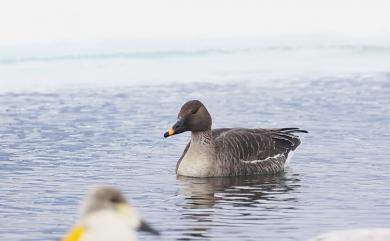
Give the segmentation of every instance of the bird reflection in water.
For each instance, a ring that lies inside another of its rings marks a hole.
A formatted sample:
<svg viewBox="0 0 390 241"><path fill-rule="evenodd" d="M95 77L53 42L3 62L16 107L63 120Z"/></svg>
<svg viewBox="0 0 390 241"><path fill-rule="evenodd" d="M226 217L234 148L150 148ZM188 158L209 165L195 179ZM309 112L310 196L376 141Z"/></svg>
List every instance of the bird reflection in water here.
<svg viewBox="0 0 390 241"><path fill-rule="evenodd" d="M191 226L182 233L186 236L180 240L185 240L195 238L212 239L211 229L215 227L228 225L227 219L236 222L252 220L264 220L274 211L279 212L282 210L294 209L297 200L292 193L299 187L299 175L291 173L283 173L279 175L267 176L249 176L227 177L201 178L195 178L180 176L176 177L179 188L178 196L182 196L186 202L177 205L181 207L183 221L191 220Z"/></svg>

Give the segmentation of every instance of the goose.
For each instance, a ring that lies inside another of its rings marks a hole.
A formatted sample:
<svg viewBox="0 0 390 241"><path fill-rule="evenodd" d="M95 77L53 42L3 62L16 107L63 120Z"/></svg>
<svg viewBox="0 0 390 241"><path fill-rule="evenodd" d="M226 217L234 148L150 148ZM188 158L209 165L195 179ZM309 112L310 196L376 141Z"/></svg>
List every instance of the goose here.
<svg viewBox="0 0 390 241"><path fill-rule="evenodd" d="M368 229L357 229L343 230L328 232L320 235L314 238L309 240L310 241L389 241L390 239L390 229L386 228L372 228Z"/></svg>
<svg viewBox="0 0 390 241"><path fill-rule="evenodd" d="M86 197L83 204L81 206L81 213L79 222L63 237L62 241L132 241L136 240L135 230L147 231L152 233L158 235L157 231L153 229L146 223L141 218L137 210L128 203L122 193L118 190L109 186L99 186L90 192Z"/></svg>
<svg viewBox="0 0 390 241"><path fill-rule="evenodd" d="M185 103L181 108L178 114L178 120L164 135L165 138L191 130L191 139L187 145L176 166L176 175L195 177L240 176L238 175L262 175L275 174L283 171L294 152L301 142L298 136L293 133L307 133L307 131L297 128L259 129L229 128L211 129L212 125L212 118L205 106L198 100L192 100Z"/></svg>

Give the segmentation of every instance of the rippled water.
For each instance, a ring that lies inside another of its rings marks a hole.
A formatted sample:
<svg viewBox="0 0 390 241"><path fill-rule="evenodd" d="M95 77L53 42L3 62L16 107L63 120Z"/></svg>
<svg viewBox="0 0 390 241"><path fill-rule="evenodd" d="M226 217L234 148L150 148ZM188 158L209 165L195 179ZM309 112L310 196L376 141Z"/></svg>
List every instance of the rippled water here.
<svg viewBox="0 0 390 241"><path fill-rule="evenodd" d="M168 86L153 86L99 89L70 90L46 93L0 94L0 217L0 240L57 240L76 221L78 205L86 190L98 183L112 184L122 189L126 195L142 212L146 220L162 232L161 240L211 239L216 240L303 240L324 231L355 227L390 227L390 76L386 74L320 78L270 84L180 84ZM299 127L309 130L310 134L302 135L303 143L296 153L287 171L282 175L265 177L210 178L206 179L175 177L175 164L190 137L188 133L165 139L161 135L174 123L178 109L187 99L201 98L213 115L214 127ZM156 239L140 233L140 240Z"/></svg>

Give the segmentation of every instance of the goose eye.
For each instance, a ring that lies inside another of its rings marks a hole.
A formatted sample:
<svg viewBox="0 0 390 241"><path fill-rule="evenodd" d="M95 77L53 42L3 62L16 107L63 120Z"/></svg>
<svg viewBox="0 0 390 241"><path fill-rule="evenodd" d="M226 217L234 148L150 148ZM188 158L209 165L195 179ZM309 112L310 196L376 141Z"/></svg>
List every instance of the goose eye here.
<svg viewBox="0 0 390 241"><path fill-rule="evenodd" d="M193 110L192 113L192 114L196 114L197 110Z"/></svg>
<svg viewBox="0 0 390 241"><path fill-rule="evenodd" d="M119 197L114 196L110 198L110 202L115 203L119 203L121 201Z"/></svg>

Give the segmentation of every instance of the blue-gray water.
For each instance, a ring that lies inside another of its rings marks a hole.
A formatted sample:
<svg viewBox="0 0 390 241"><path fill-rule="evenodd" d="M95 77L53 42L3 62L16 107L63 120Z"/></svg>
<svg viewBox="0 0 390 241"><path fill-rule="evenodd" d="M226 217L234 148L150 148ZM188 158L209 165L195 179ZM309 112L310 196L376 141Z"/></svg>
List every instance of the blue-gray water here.
<svg viewBox="0 0 390 241"><path fill-rule="evenodd" d="M228 82L221 84L196 83L108 88L57 91L42 93L0 93L0 100L0 232L1 240L57 240L76 222L78 206L86 190L98 183L112 184L123 190L126 195L141 211L146 220L162 232L161 240L186 240L191 239L208 240L304 240L323 231L360 227L390 227L390 74L360 75L341 77L306 78L301 81L263 84ZM174 122L180 106L186 101L193 98L201 99L212 114L214 127L298 127L309 130L309 134L302 135L303 143L296 152L285 174L271 177L251 177L195 179L175 176L175 164L190 137L188 133L165 139L161 136ZM150 236L139 233L140 240L155 240Z"/></svg>

